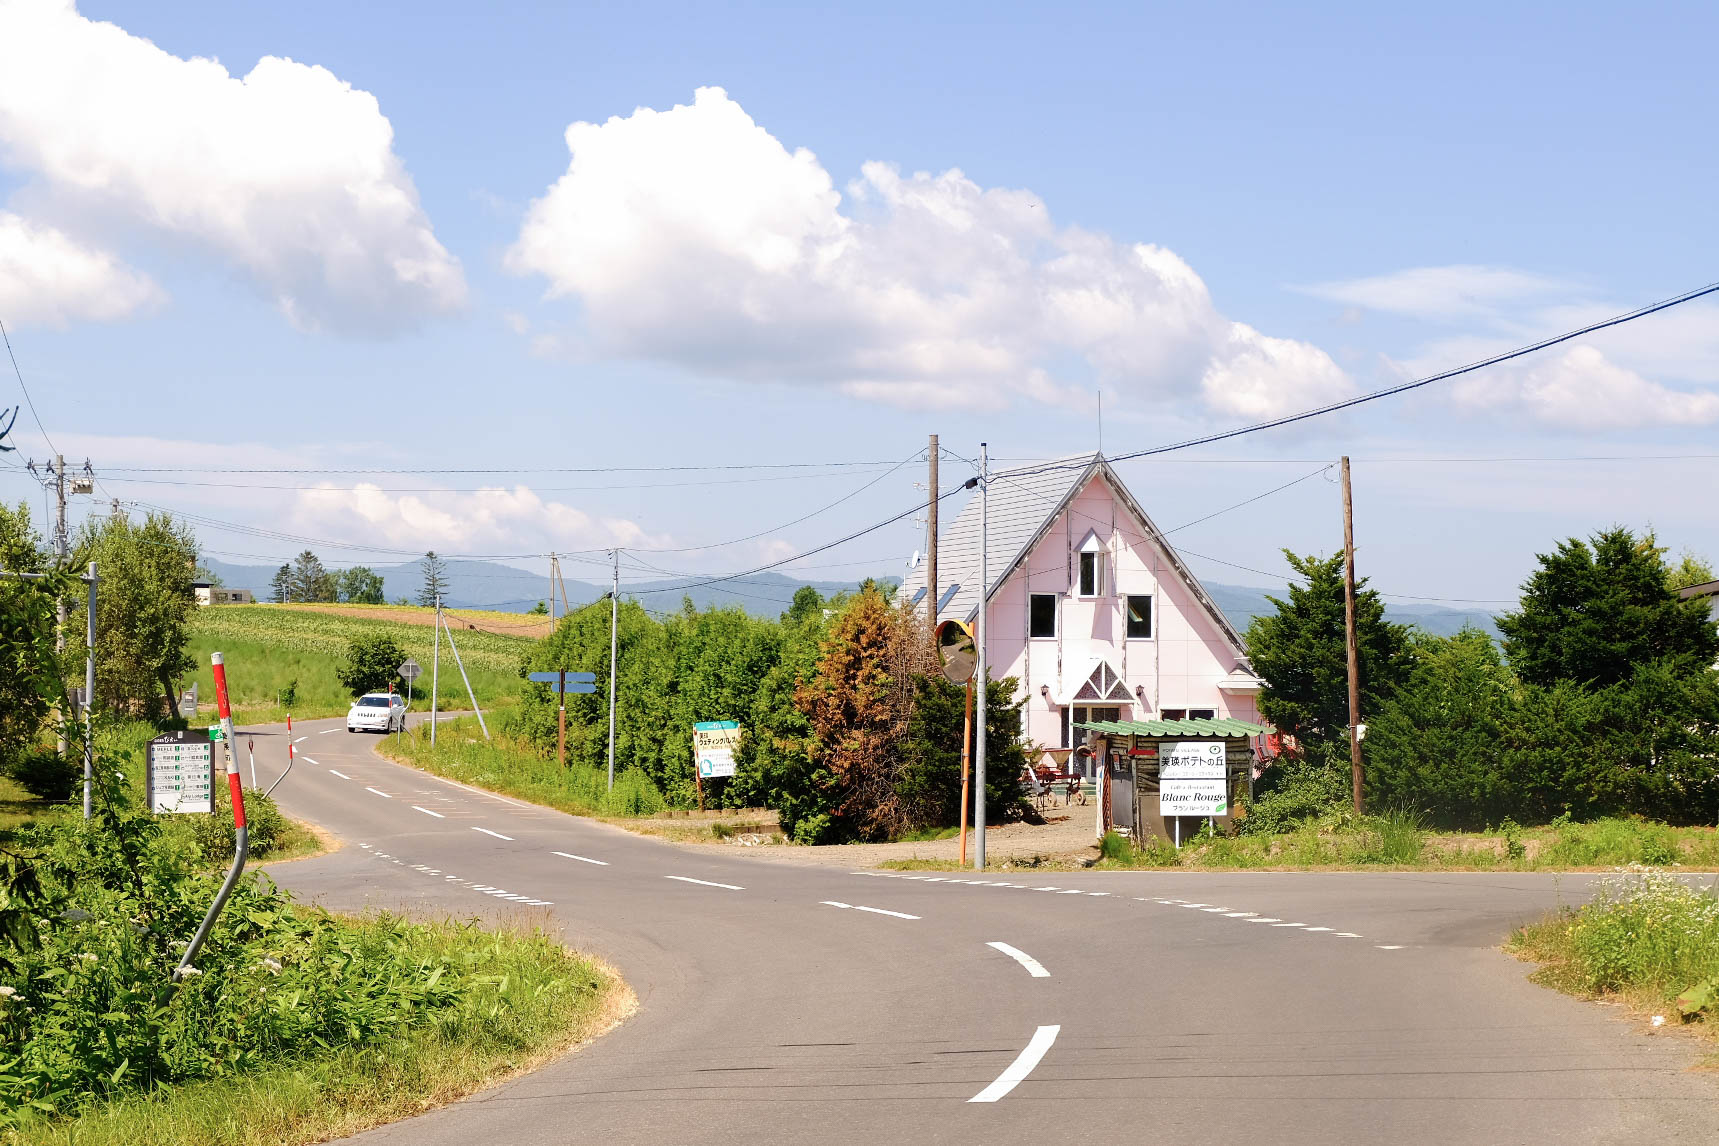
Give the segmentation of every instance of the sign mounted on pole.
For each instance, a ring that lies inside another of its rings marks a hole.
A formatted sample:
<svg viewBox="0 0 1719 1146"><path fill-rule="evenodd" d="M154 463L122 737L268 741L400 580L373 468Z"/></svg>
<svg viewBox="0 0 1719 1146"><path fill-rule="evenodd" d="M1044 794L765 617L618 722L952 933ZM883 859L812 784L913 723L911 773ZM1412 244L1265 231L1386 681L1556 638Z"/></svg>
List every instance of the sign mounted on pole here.
<svg viewBox="0 0 1719 1146"><path fill-rule="evenodd" d="M1163 816L1211 817L1227 815L1227 756L1225 742L1219 741L1166 741L1161 744L1159 766L1159 813Z"/></svg>
<svg viewBox="0 0 1719 1146"><path fill-rule="evenodd" d="M181 730L151 740L147 746L146 781L146 800L150 811L157 813L214 812L215 770L212 739Z"/></svg>
<svg viewBox="0 0 1719 1146"><path fill-rule="evenodd" d="M528 679L533 682L547 684L552 692L563 692L561 681L565 679L565 692L571 694L590 694L596 692L595 674L590 672L533 672L528 675Z"/></svg>
<svg viewBox="0 0 1719 1146"><path fill-rule="evenodd" d="M409 658L398 667L398 675L410 684L423 674L421 665L413 659Z"/></svg>
<svg viewBox="0 0 1719 1146"><path fill-rule="evenodd" d="M695 722L693 734L698 775L701 779L731 777L736 771L735 755L740 743L740 725L735 721Z"/></svg>

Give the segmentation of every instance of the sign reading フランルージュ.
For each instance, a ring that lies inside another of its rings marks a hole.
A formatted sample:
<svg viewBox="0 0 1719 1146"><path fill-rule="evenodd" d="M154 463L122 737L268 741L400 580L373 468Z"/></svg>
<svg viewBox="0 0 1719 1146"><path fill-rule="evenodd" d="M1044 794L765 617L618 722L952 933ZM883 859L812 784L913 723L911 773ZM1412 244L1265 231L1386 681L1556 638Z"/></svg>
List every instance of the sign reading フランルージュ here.
<svg viewBox="0 0 1719 1146"><path fill-rule="evenodd" d="M1228 814L1226 746L1222 740L1162 742L1159 764L1159 813L1164 816L1220 816Z"/></svg>
<svg viewBox="0 0 1719 1146"><path fill-rule="evenodd" d="M214 744L207 736L186 732L167 733L151 741L147 747L146 788L148 806L153 813L214 812Z"/></svg>
<svg viewBox="0 0 1719 1146"><path fill-rule="evenodd" d="M730 777L734 775L736 767L734 755L740 744L740 725L734 721L695 722L693 734L698 774L703 779Z"/></svg>

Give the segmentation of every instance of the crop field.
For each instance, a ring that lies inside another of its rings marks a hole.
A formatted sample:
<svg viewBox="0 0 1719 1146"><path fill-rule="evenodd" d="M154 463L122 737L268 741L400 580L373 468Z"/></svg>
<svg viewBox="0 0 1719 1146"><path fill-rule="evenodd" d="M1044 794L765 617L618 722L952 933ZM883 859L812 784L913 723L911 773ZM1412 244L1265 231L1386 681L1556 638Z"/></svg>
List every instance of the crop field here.
<svg viewBox="0 0 1719 1146"><path fill-rule="evenodd" d="M303 718L344 714L351 698L335 675L353 637L381 632L389 636L424 669L414 691L413 708L429 702L434 628L428 625L266 605L230 605L201 608L193 618L190 651L198 662L199 697L207 712L213 712L214 692L209 653L219 650L224 654L232 703L242 723L261 723L282 719L287 711ZM519 664L532 642L525 638L462 628L454 618L455 640L478 701L484 707L511 702L520 692ZM445 637L441 643L440 705L445 708L468 708L470 703ZM289 685L296 694L289 705L283 703Z"/></svg>

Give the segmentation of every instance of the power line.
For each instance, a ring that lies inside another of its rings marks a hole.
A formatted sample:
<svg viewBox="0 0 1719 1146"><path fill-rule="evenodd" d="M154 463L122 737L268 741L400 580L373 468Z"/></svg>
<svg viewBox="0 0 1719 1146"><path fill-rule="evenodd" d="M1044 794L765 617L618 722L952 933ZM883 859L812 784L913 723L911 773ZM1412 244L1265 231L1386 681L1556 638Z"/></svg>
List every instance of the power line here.
<svg viewBox="0 0 1719 1146"><path fill-rule="evenodd" d="M20 369L8 334L5 329L3 322L0 322L0 339L3 339L17 379L39 431L52 452L58 455L60 452L53 442L41 420Z"/></svg>
<svg viewBox="0 0 1719 1146"><path fill-rule="evenodd" d="M109 471L128 473L221 473L262 475L315 474L346 475L382 474L409 474L418 475L558 473L578 474L741 471L756 470L792 470L888 466L893 464L890 459L867 461L837 461L655 466L455 468L441 467L345 468L298 467L294 468L202 467L125 467Z"/></svg>

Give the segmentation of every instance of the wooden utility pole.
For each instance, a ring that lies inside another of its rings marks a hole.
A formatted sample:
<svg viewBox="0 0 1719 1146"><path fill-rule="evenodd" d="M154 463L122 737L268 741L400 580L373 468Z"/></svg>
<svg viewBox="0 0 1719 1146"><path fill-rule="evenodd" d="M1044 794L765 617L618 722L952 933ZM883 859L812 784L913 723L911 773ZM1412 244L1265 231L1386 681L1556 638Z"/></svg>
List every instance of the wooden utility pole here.
<svg viewBox="0 0 1719 1146"><path fill-rule="evenodd" d="M929 445L929 484L928 507L927 562L926 584L929 628L935 631L938 620L937 611L938 589L938 555L939 459L939 435L931 434Z"/></svg>
<svg viewBox="0 0 1719 1146"><path fill-rule="evenodd" d="M1356 620L1356 591L1350 463L1347 455L1341 458L1345 565L1345 617L1350 750L1352 771L1352 795L1354 811L1359 815L1363 812L1363 770L1360 731L1360 690Z"/></svg>

